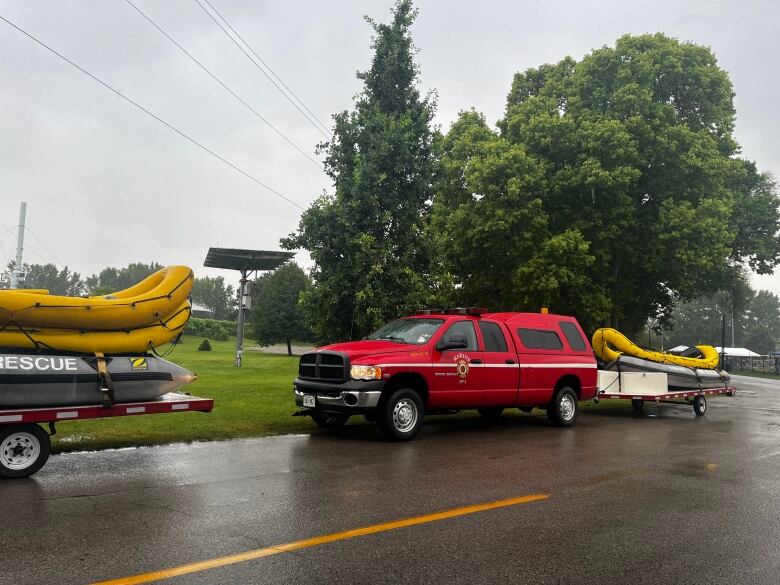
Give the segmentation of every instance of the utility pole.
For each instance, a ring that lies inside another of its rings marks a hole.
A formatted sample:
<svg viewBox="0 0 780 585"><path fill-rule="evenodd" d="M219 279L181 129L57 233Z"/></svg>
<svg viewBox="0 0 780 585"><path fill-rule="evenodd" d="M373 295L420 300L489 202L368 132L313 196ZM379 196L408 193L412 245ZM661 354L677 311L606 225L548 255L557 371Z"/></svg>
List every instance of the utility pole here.
<svg viewBox="0 0 780 585"><path fill-rule="evenodd" d="M17 248L15 264L10 276L10 288L15 289L19 287L19 282L22 271L23 248L25 227L26 207L26 202L22 202L20 205L20 211L17 238Z"/></svg>
<svg viewBox="0 0 780 585"><path fill-rule="evenodd" d="M251 308L251 298L249 290L248 270L241 270L241 276L238 294L239 300L236 348L235 367L241 367L243 355L244 326L245 324L245 312Z"/></svg>
<svg viewBox="0 0 780 585"><path fill-rule="evenodd" d="M726 313L722 311L722 334L721 341L722 343L721 348L720 365L721 369L725 369L725 359L726 327Z"/></svg>
<svg viewBox="0 0 780 585"><path fill-rule="evenodd" d="M735 327L734 310L732 305L731 318L731 347L735 347Z"/></svg>

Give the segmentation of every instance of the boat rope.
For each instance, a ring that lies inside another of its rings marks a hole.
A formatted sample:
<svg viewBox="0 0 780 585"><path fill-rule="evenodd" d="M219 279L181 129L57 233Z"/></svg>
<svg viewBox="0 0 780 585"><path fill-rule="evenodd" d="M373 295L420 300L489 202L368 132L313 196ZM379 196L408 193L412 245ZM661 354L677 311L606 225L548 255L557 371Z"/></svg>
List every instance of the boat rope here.
<svg viewBox="0 0 780 585"><path fill-rule="evenodd" d="M8 325L12 325L16 327L18 331L27 337L30 342L34 345L35 349L40 351L42 348L47 349L52 349L51 347L44 343L36 340L19 324L12 320L4 324L0 329L0 334L7 329Z"/></svg>
<svg viewBox="0 0 780 585"><path fill-rule="evenodd" d="M183 334L182 330L171 343L171 345L168 349L161 353L157 352L156 348L151 345L150 349L154 355L160 358L164 358L171 354L175 349L179 343Z"/></svg>

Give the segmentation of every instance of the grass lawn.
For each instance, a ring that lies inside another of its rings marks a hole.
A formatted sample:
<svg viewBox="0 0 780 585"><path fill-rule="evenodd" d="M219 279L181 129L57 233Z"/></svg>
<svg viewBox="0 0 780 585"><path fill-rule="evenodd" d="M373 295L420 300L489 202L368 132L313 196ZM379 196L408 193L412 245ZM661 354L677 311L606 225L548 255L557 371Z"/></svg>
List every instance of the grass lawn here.
<svg viewBox="0 0 780 585"><path fill-rule="evenodd" d="M53 439L53 451L58 452L221 439L307 432L317 427L308 417L291 417L296 408L293 400L292 384L297 372L298 357L245 350L242 368L233 367L235 339L224 342L211 341L212 352L197 352L202 338L186 335L168 359L198 373L198 380L182 390L197 396L213 398L216 405L212 413L180 413L135 416L68 422L57 425L57 433ZM583 404L583 410L619 410L630 406L630 402L611 400L595 405L591 402ZM506 417L544 416L544 412L536 409L530 416L513 409L504 412ZM463 411L455 417L480 417L475 411ZM357 416L350 420L350 424L367 424L363 417Z"/></svg>
<svg viewBox="0 0 780 585"><path fill-rule="evenodd" d="M234 368L233 363L235 339L225 342L210 341L212 352L197 352L202 338L187 336L168 358L198 374L198 380L181 390L195 395L215 399L215 410L210 413L179 413L135 416L70 422L57 425L57 434L53 439L53 451L66 451L231 438L305 432L315 427L308 417L291 417L296 408L292 393L292 382L296 375L298 358L282 355L245 351L242 368Z"/></svg>

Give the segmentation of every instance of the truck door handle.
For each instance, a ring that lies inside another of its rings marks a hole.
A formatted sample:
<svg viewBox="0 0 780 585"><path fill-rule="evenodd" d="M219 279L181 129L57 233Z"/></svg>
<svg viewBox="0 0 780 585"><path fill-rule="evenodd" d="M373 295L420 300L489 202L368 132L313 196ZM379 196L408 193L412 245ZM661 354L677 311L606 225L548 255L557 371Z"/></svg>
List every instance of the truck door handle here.
<svg viewBox="0 0 780 585"><path fill-rule="evenodd" d="M516 363L515 360L511 359L506 359L505 362L507 364L514 364Z"/></svg>
<svg viewBox="0 0 780 585"><path fill-rule="evenodd" d="M474 359L470 361L474 364L481 364L484 362L480 359Z"/></svg>

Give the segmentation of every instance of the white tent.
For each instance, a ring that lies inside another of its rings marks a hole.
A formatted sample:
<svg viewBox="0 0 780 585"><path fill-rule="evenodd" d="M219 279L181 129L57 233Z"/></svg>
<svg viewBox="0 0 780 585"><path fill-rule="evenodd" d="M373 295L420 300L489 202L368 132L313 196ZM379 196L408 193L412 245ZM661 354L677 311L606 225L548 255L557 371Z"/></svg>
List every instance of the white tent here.
<svg viewBox="0 0 780 585"><path fill-rule="evenodd" d="M671 352L681 352L686 350L689 349L689 346L682 345L679 345L666 351Z"/></svg>
<svg viewBox="0 0 780 585"><path fill-rule="evenodd" d="M726 357L730 357L734 358L738 357L742 358L751 357L762 357L757 353L752 351L746 348L734 348L726 347L724 352L723 352ZM721 347L715 347L716 350L720 355L721 351Z"/></svg>

